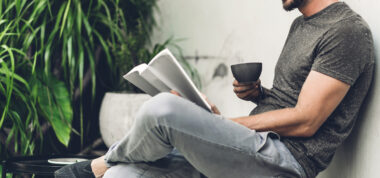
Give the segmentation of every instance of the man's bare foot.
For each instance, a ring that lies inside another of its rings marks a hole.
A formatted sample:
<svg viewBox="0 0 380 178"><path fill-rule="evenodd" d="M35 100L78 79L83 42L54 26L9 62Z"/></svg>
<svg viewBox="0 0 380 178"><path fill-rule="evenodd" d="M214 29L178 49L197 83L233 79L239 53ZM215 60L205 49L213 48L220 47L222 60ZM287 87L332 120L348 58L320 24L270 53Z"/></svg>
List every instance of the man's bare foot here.
<svg viewBox="0 0 380 178"><path fill-rule="evenodd" d="M97 158L92 161L91 163L91 167L92 171L94 174L96 178L100 178L104 175L108 168L104 159L106 157L104 156Z"/></svg>

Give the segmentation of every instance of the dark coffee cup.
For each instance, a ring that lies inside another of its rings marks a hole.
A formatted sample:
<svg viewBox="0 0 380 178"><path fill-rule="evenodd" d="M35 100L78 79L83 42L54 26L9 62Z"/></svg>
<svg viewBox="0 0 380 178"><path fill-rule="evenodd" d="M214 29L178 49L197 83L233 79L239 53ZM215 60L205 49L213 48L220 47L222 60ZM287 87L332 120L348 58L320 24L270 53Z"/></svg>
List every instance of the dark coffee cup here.
<svg viewBox="0 0 380 178"><path fill-rule="evenodd" d="M258 80L261 74L262 70L262 63L260 62L257 62L253 63L243 63L239 64L231 65L231 70L233 75L236 80L240 83L254 82Z"/></svg>

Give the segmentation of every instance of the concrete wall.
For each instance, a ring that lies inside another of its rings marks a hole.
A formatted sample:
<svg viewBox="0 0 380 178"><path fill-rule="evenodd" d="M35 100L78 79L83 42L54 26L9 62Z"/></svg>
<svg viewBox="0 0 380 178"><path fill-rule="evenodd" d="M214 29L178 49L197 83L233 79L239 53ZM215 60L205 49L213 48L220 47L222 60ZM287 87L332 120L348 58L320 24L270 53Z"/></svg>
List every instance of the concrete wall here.
<svg viewBox="0 0 380 178"><path fill-rule="evenodd" d="M154 38L158 41L162 41L172 36L178 39L184 39L179 44L183 48L185 55L193 56L197 54L217 57L213 59L193 61L202 75L203 81L203 92L207 94L211 101L217 105L224 115L231 117L236 116L247 115L254 105L250 103L241 101L235 97L232 91L232 83L233 79L230 70L225 77L214 77L215 69L219 64L223 64L229 69L230 64L241 62L258 61L263 62L263 71L261 79L264 86L271 87L274 73L274 67L280 53L291 23L294 18L299 14L296 12L288 13L282 10L281 2L272 0L259 3L251 0L177 0L173 1L165 0L159 0L160 12L158 16L161 29L156 32Z"/></svg>
<svg viewBox="0 0 380 178"><path fill-rule="evenodd" d="M282 8L280 0L257 1L244 0L159 0L160 11L157 15L160 28L154 34L154 41L162 41L170 37L183 40L178 43L184 50L184 54L188 56L201 55L211 56L212 58L195 60L191 61L198 69L202 76L203 84L203 91L219 108L226 117L246 115L255 105L239 100L233 94L231 84L233 80L229 67L230 64L241 62L258 61L263 62L263 71L261 79L264 86L271 87L274 74L275 64L285 41L292 20L301 13L297 11L285 12ZM338 151L330 167L318 177L323 178L370 178L379 177L380 170L378 165L380 158L377 149L380 145L380 120L376 116L380 115L379 107L380 101L379 84L379 72L375 78L373 89L367 101L365 110L360 117L353 133ZM380 22L376 18L380 17L380 0L346 0L345 2L364 17L370 25L375 38L377 59L380 57ZM215 75L219 69L229 69L219 75Z"/></svg>

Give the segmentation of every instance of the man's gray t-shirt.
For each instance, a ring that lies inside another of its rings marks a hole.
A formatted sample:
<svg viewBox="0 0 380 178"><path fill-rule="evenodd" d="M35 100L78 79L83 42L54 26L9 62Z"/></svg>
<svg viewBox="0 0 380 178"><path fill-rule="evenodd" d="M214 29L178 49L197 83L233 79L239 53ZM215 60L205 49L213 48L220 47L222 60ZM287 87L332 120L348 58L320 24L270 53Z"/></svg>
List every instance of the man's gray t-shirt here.
<svg viewBox="0 0 380 178"><path fill-rule="evenodd" d="M345 139L350 133L353 127L360 108L370 86L372 79L374 67L374 53L372 36L368 26L360 16L354 12L344 2L338 2L333 4L316 14L306 18L302 16L297 18L292 25L286 42L275 69L275 75L272 89L267 93L265 98L258 102L258 106L250 114L256 114L276 109L294 107L297 102L299 94L306 78L311 70L321 73L339 80L350 85L350 89L347 94L339 105L315 134L314 136L308 138L294 137L282 137L282 141L288 148L304 169L308 177L314 177L321 171L325 169L330 162L336 149Z"/></svg>

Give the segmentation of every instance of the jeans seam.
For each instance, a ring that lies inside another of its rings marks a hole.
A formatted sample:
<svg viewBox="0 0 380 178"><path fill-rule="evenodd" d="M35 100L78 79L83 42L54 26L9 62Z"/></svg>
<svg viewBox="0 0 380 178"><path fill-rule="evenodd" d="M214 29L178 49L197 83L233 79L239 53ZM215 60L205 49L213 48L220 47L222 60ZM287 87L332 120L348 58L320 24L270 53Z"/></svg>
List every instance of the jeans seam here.
<svg viewBox="0 0 380 178"><path fill-rule="evenodd" d="M272 157L264 155L258 152L255 152L255 154L251 154L244 151L240 150L235 147L231 147L223 145L224 144L214 143L212 142L198 137L193 135L179 130L174 128L168 127L170 126L160 125L176 131L180 133L184 134L204 142L212 144L218 147L220 147L226 149L235 151L241 154L246 155L255 159L259 159L267 161L269 163L273 162L274 159ZM297 170L299 170L299 168L294 168ZM302 177L302 172L301 175ZM282 176L281 174L280 176Z"/></svg>
<svg viewBox="0 0 380 178"><path fill-rule="evenodd" d="M149 127L148 132L145 132L145 133L138 142L139 143L134 144L136 145L131 151L126 153L126 154L130 155L136 152L137 151L139 150L137 148L148 134L153 132L152 130L154 127L150 128ZM133 162L135 161L130 161Z"/></svg>
<svg viewBox="0 0 380 178"><path fill-rule="evenodd" d="M200 138L197 136L195 136L186 132L181 131L177 129L170 127L169 126L158 123L157 122L158 127L163 127L171 129L181 133L192 137L196 139L201 140L208 143L220 146L221 147L228 148L235 151L248 155L248 156L257 157L257 152L254 153L256 154L251 154L239 149L239 148L231 146L227 146L222 144L216 143ZM150 127L146 133L144 134L136 145L131 152L126 153L128 154L132 154L139 149L137 149L137 148L148 134L153 132L153 129L156 127ZM173 146L172 144L171 146Z"/></svg>
<svg viewBox="0 0 380 178"><path fill-rule="evenodd" d="M194 138L204 142L218 146L223 148L228 149L239 152L240 153L253 157L256 157L256 154L251 154L237 148L236 147L228 146L222 144L216 143L200 138L197 136L190 134L186 132L181 131L177 129L169 127L170 126L160 125L161 126L166 127L170 129L174 130L185 135L187 135Z"/></svg>

